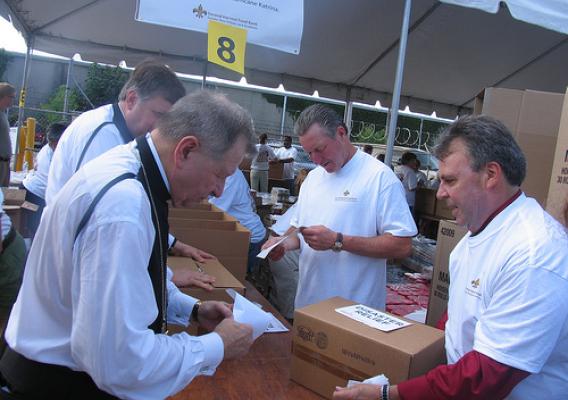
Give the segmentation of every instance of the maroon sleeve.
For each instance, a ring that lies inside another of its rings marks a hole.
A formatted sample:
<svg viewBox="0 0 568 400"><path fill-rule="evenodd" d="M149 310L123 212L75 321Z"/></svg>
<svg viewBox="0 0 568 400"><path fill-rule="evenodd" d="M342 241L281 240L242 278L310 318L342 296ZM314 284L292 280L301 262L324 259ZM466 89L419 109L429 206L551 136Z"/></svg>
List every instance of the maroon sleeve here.
<svg viewBox="0 0 568 400"><path fill-rule="evenodd" d="M441 330L444 331L445 331L445 326L448 319L448 315L447 308L446 310L439 320L436 325L436 328Z"/></svg>
<svg viewBox="0 0 568 400"><path fill-rule="evenodd" d="M403 400L413 400L417 399L424 400L449 399L469 400L480 399L504 399L520 381L530 375L529 373L500 363L476 351L472 351L464 355L456 364L438 366L424 375L403 382L398 385L399 396Z"/></svg>

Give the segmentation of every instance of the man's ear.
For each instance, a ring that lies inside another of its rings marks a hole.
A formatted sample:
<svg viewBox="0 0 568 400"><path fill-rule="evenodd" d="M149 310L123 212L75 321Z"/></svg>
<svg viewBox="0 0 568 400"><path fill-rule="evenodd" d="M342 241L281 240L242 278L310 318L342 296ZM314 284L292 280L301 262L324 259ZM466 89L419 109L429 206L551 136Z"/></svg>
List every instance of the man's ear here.
<svg viewBox="0 0 568 400"><path fill-rule="evenodd" d="M185 136L178 142L175 148L175 158L176 162L183 162L189 158L191 153L197 151L200 146L199 139L194 136Z"/></svg>
<svg viewBox="0 0 568 400"><path fill-rule="evenodd" d="M497 162L491 161L485 167L486 180L486 184L487 188L493 188L504 179L503 171L501 167Z"/></svg>
<svg viewBox="0 0 568 400"><path fill-rule="evenodd" d="M138 101L138 96L135 90L133 89L129 89L126 94L125 100L126 108L129 111L133 109Z"/></svg>

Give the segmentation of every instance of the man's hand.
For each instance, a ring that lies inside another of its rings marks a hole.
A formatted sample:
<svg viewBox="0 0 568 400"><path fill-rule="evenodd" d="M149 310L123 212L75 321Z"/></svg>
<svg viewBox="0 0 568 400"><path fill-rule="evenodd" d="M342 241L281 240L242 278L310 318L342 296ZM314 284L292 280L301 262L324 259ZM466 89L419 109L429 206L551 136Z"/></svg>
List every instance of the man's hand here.
<svg viewBox="0 0 568 400"><path fill-rule="evenodd" d="M216 260L216 257L206 252L189 245L177 240L172 248L170 249L171 255L176 256L190 257L196 261L201 262L208 260Z"/></svg>
<svg viewBox="0 0 568 400"><path fill-rule="evenodd" d="M203 272L194 271L189 268L176 268L173 272L172 282L179 288L188 287L198 287L203 289L207 291L212 291L216 278L207 274Z"/></svg>
<svg viewBox="0 0 568 400"><path fill-rule="evenodd" d="M357 384L350 388L336 387L335 391L333 394L333 399L338 400L375 400L380 398L381 385L363 384Z"/></svg>
<svg viewBox="0 0 568 400"><path fill-rule="evenodd" d="M242 324L237 322L232 319L225 319L216 327L215 332L219 334L224 344L224 359L235 359L244 356L249 350L253 342L252 334L253 332L252 326L248 324Z"/></svg>
<svg viewBox="0 0 568 400"><path fill-rule="evenodd" d="M304 239L309 246L315 250L328 250L332 248L335 243L337 237L337 233L322 225L300 228L300 233L303 235Z"/></svg>
<svg viewBox="0 0 568 400"><path fill-rule="evenodd" d="M198 312L197 319L200 325L207 330L211 331L217 327L224 319L231 318L233 317L232 310L232 306L224 302L216 301L206 301L201 303Z"/></svg>
<svg viewBox="0 0 568 400"><path fill-rule="evenodd" d="M277 246L273 249L271 251L268 255L268 258L273 261L277 261L279 260L283 257L287 250L285 247L286 240ZM267 241L263 244L262 249L268 248L282 238L278 237L270 236Z"/></svg>

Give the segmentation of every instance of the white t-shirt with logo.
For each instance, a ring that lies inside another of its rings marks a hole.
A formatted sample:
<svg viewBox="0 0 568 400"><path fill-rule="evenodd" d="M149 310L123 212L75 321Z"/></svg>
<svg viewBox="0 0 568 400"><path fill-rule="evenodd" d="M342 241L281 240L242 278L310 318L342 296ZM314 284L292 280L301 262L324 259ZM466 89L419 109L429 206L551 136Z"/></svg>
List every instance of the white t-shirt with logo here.
<svg viewBox="0 0 568 400"><path fill-rule="evenodd" d="M282 147L276 150L276 155L280 160L292 158L295 160L297 156L298 152L295 147L286 148ZM289 163L285 163L283 167L283 179L294 179L294 161Z"/></svg>
<svg viewBox="0 0 568 400"><path fill-rule="evenodd" d="M340 171L329 174L320 166L309 173L301 188L295 214L291 221L292 225L299 227L308 227L316 225L323 225L332 230L347 235L373 237L389 233L395 236L408 237L416 235L416 227L407 205L401 182L389 168L368 154L358 151ZM339 296L380 309L385 309L386 260L362 256L345 251L335 252L331 250L317 251L309 247L300 234L300 272L298 289L295 304L297 308L322 301L334 296Z"/></svg>
<svg viewBox="0 0 568 400"><path fill-rule="evenodd" d="M469 232L458 244L450 256L450 272L451 282L449 294L448 319L446 326L446 350L449 363L454 363L471 350L477 351L499 362L532 373L514 388L508 399L566 399L568 395L568 238L565 229L541 208L537 202L523 194L502 212L480 233L472 238Z"/></svg>
<svg viewBox="0 0 568 400"><path fill-rule="evenodd" d="M407 202L410 207L414 207L415 201L416 190L418 183L417 178L415 170L414 170L406 165L400 165L394 170L399 177L402 182L405 192Z"/></svg>

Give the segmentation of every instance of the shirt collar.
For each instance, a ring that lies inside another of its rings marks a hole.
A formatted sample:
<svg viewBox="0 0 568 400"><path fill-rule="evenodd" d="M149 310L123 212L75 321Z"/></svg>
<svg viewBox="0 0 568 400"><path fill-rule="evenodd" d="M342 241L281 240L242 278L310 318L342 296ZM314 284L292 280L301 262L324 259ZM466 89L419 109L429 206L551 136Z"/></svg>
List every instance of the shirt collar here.
<svg viewBox="0 0 568 400"><path fill-rule="evenodd" d="M171 193L169 182L158 153L156 148L154 144L150 133L147 133L146 136L147 141L153 157L156 164L159 170L165 185L169 193L170 192Z"/></svg>
<svg viewBox="0 0 568 400"><path fill-rule="evenodd" d="M485 221L477 231L473 232L472 232L470 237L473 237L477 235L483 231L495 217L499 214L504 210L518 198L522 193L521 189L519 189L513 196L506 201L493 212Z"/></svg>

